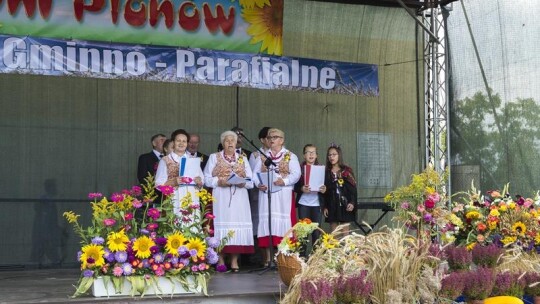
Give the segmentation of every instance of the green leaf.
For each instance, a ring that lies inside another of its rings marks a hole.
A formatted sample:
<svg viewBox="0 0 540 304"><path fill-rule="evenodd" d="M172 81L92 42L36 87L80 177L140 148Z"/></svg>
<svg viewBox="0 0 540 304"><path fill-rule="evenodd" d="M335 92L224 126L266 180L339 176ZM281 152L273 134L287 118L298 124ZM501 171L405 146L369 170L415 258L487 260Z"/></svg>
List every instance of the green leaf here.
<svg viewBox="0 0 540 304"><path fill-rule="evenodd" d="M86 294L92 285L94 281L94 277L83 277L79 282L78 287L77 285L76 290L72 297L73 298Z"/></svg>

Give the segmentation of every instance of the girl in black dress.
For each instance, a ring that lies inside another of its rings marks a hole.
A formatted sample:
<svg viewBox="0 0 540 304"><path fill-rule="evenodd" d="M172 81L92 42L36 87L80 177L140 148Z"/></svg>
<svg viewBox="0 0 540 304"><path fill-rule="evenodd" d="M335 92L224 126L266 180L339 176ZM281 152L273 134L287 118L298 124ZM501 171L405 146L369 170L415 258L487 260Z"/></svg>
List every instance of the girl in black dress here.
<svg viewBox="0 0 540 304"><path fill-rule="evenodd" d="M356 219L357 197L356 181L352 169L348 166L344 165L342 158L342 152L340 147L332 145L328 148L327 153L326 171L325 182L326 188L323 213L326 219L326 222L330 223L332 231L339 225L352 222ZM349 231L348 225L343 231L343 235L347 235Z"/></svg>

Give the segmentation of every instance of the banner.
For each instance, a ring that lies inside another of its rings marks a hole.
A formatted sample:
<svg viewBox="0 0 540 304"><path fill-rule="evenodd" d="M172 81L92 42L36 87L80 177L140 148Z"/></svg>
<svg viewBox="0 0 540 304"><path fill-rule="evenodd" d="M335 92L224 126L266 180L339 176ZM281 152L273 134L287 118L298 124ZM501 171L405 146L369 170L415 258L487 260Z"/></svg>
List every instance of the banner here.
<svg viewBox="0 0 540 304"><path fill-rule="evenodd" d="M193 1L171 0L55 0L0 0L0 34L68 39L186 47L281 55L282 47L283 0L251 0L247 1L237 0L197 0Z"/></svg>
<svg viewBox="0 0 540 304"><path fill-rule="evenodd" d="M372 96L378 96L378 70L376 65L336 62L311 59L241 53L196 49L116 44L108 44L97 42L10 36L0 35L0 73L10 73L65 76L64 75L87 77L144 80L183 83L194 83L227 86L235 86L265 89L298 90Z"/></svg>

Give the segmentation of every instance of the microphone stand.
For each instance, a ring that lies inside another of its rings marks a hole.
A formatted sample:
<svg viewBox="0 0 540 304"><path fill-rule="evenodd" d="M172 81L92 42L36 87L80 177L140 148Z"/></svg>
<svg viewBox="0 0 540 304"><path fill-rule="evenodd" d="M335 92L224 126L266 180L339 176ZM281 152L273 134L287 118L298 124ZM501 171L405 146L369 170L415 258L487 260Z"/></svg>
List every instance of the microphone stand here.
<svg viewBox="0 0 540 304"><path fill-rule="evenodd" d="M272 220L271 211L271 205L272 207L271 197L272 181L270 178L271 170L275 169L276 165L269 156L253 143L253 141L246 137L243 132L237 132L238 136L240 136L246 140L250 145L260 153L260 156L264 156L266 159L264 164L268 169L267 173L268 190L267 188L268 210L268 217L269 239L269 256L269 264L266 266L258 269L254 269L249 271L250 273L254 271L260 271L259 275L263 274L270 270L276 270L277 268L274 262L273 242L272 233L272 229L271 218Z"/></svg>

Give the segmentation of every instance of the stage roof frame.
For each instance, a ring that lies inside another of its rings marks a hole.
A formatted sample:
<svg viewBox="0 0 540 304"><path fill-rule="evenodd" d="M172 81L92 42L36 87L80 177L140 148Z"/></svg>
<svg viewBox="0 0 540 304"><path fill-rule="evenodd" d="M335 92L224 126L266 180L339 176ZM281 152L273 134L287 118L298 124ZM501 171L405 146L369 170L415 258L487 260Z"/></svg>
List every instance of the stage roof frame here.
<svg viewBox="0 0 540 304"><path fill-rule="evenodd" d="M359 5L384 6L385 7L402 7L398 0L309 0L311 1L324 2L335 3ZM403 3L408 7L415 10L419 14L423 11L430 8L446 6L448 4L457 0L407 0L402 0Z"/></svg>

